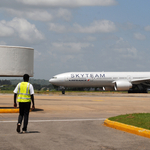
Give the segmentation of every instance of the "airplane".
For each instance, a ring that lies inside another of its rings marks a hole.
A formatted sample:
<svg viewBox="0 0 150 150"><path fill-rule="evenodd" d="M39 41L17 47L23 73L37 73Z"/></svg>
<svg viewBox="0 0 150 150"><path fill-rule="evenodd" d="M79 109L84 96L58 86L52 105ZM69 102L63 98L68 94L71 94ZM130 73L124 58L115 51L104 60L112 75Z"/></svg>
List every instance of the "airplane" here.
<svg viewBox="0 0 150 150"><path fill-rule="evenodd" d="M53 76L49 81L52 84L58 86L60 86L62 91L62 94L65 94L65 89L68 87L95 87L103 89L101 90L114 91L128 91L128 93L147 93L147 90L150 86L150 72L66 72L68 73L64 73Z"/></svg>

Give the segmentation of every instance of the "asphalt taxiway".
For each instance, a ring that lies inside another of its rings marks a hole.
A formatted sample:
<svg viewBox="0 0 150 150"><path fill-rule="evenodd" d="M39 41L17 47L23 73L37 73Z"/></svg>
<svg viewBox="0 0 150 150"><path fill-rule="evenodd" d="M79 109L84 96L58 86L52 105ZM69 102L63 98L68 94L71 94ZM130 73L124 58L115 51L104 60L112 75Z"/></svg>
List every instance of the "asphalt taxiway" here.
<svg viewBox="0 0 150 150"><path fill-rule="evenodd" d="M10 149L14 150L19 149L41 149L48 150L46 149L57 150L63 149L66 150L85 150L130 150L128 149L137 150L149 150L150 139L110 128L103 125L105 119L114 116L122 114L137 113L150 113L150 94L126 94L92 93L81 93L71 94L66 92L66 95L35 95L35 102L36 110L30 113L30 116L28 128L29 133L23 134L18 134L16 131L16 125L17 121L18 113L0 113L0 149ZM0 94L0 105L1 109L12 108L13 104L13 94Z"/></svg>

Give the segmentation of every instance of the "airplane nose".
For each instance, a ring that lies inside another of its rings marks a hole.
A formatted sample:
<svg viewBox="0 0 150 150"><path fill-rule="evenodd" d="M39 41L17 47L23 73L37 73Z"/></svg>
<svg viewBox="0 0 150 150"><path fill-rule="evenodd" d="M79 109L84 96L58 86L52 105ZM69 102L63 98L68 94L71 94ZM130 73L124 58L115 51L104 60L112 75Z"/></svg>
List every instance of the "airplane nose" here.
<svg viewBox="0 0 150 150"><path fill-rule="evenodd" d="M49 82L52 83L52 79L50 79Z"/></svg>
<svg viewBox="0 0 150 150"><path fill-rule="evenodd" d="M56 83L56 79L52 78L48 81L52 84L55 83Z"/></svg>

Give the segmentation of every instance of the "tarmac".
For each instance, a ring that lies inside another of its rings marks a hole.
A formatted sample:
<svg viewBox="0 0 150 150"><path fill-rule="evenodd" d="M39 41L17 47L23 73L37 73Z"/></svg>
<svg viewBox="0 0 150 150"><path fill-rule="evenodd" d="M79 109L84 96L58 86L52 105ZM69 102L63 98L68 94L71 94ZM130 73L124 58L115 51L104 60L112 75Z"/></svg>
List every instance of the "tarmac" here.
<svg viewBox="0 0 150 150"><path fill-rule="evenodd" d="M140 113L149 113L150 111L149 104L150 106L150 94L132 94L98 93L67 93L67 91L65 95L61 95L61 93L58 95L35 95L35 111L30 112L30 117L28 127L28 133L24 134L19 134L16 132L16 128L18 113L0 113L0 149L10 149L14 150L19 149L39 149L66 150L85 150L130 150L128 149L137 150L149 150L150 140L149 138L144 137L104 126L104 122L108 117L116 116L121 114ZM0 94L0 109L13 109L13 94Z"/></svg>

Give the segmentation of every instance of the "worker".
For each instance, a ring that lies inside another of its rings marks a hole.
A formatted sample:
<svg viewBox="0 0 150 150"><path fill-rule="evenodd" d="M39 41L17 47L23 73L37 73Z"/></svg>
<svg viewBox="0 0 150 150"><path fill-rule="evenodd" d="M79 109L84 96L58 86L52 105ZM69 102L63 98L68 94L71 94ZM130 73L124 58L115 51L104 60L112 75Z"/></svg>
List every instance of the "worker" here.
<svg viewBox="0 0 150 150"><path fill-rule="evenodd" d="M32 85L32 84L29 83L29 76L28 74L24 74L23 78L24 82L22 82L18 83L18 84L14 90L14 108L17 108L16 98L18 103L19 101L19 113L17 127L16 131L19 133L20 133L20 129L22 122L23 118L24 120L24 125L23 123L22 133L26 133L27 132L27 128L28 122L29 114L31 103L32 100L32 110L36 109L35 108L34 101L34 89Z"/></svg>

